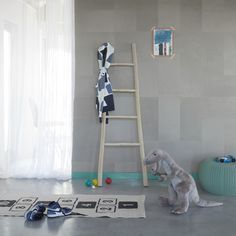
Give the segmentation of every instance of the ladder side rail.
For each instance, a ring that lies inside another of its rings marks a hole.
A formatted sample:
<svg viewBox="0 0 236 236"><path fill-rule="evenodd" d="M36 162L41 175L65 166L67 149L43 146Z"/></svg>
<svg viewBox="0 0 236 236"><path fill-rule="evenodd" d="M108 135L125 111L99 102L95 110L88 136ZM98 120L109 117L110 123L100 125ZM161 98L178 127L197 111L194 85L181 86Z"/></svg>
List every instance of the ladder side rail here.
<svg viewBox="0 0 236 236"><path fill-rule="evenodd" d="M132 43L132 57L134 65L133 69L134 71L134 81L136 93L135 91L136 108L137 118L137 123L138 137L140 145L140 158L142 171L143 177L143 184L144 186L148 186L147 169L145 165L144 164L144 159L145 157L144 146L143 136L142 123L141 117L140 100L139 86L138 71L137 56L136 49L136 44Z"/></svg>
<svg viewBox="0 0 236 236"><path fill-rule="evenodd" d="M105 140L106 124L106 113L103 113L102 116L101 132L100 137L100 149L99 154L98 171L98 186L102 187L103 175L103 171L104 155Z"/></svg>

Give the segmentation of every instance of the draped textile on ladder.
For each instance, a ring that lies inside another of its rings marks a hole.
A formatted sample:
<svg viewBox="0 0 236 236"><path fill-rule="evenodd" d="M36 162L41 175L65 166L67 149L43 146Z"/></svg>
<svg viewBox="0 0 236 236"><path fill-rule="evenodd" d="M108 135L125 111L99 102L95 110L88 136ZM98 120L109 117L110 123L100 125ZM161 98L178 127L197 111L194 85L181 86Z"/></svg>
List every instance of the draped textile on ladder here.
<svg viewBox="0 0 236 236"><path fill-rule="evenodd" d="M108 71L108 67L109 69L112 59L112 57L114 53L114 49L111 44L107 42L102 45L98 50L98 57L99 71L100 69L98 80L96 87L96 106L98 111L99 121L102 122L102 113L106 112L107 116L109 111L111 111L115 110L113 97L112 88L109 78ZM106 120L106 123L108 123L108 120Z"/></svg>

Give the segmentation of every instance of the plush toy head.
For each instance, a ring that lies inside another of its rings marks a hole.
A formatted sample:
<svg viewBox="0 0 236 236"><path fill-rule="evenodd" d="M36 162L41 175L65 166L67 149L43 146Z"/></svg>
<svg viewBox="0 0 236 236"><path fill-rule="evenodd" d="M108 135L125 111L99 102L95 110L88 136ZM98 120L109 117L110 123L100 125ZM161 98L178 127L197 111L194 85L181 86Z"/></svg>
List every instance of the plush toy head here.
<svg viewBox="0 0 236 236"><path fill-rule="evenodd" d="M144 160L144 164L149 165L155 163L159 161L163 155L163 151L155 149L151 151L146 155L146 156Z"/></svg>
<svg viewBox="0 0 236 236"><path fill-rule="evenodd" d="M156 175L160 170L161 166L161 163L163 155L163 151L154 149L155 150L150 151L147 155L144 160L144 164L147 165L152 165L152 174Z"/></svg>

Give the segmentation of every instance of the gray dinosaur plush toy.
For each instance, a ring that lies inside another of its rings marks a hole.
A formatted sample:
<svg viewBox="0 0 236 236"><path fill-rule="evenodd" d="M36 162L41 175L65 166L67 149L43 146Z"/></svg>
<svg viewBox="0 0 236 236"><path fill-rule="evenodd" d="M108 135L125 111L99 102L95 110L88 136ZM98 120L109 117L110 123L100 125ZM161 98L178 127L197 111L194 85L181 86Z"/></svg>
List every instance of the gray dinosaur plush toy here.
<svg viewBox="0 0 236 236"><path fill-rule="evenodd" d="M192 202L201 207L212 207L219 206L223 205L223 203L208 201L200 199L196 185L196 184L192 176L176 164L174 160L170 156L167 152L160 150L153 150L148 153L144 161L145 165L152 165L152 175L159 175L160 180L165 180L170 181L168 187L168 191L169 195L168 198L164 197L159 197L160 204L163 206L169 206L173 207L171 213L179 215L187 212L189 207L189 203ZM164 171L163 175L159 172L162 167Z"/></svg>

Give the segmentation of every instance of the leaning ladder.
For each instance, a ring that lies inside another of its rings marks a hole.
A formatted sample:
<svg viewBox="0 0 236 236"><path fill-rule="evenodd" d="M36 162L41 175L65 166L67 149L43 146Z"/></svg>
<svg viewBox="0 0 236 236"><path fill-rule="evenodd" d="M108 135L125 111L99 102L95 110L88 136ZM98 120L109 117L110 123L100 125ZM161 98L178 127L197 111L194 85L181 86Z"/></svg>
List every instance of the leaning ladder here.
<svg viewBox="0 0 236 236"><path fill-rule="evenodd" d="M144 186L148 186L147 170L144 164L144 159L145 155L144 150L144 146L142 126L141 118L140 103L139 88L138 69L136 49L136 46L133 42L131 46L132 52L132 63L112 63L111 66L126 67L133 67L134 79L134 89L113 89L113 93L130 93L135 95L136 115L134 116L107 116L105 112L102 115L101 133L100 142L99 160L98 165L98 186L102 186L103 174L104 151L104 147L139 147L141 165L142 169L143 183ZM123 142L125 143L111 143L105 142L106 124L106 118L113 119L127 119L136 120L137 124L138 138L138 142L129 143Z"/></svg>

